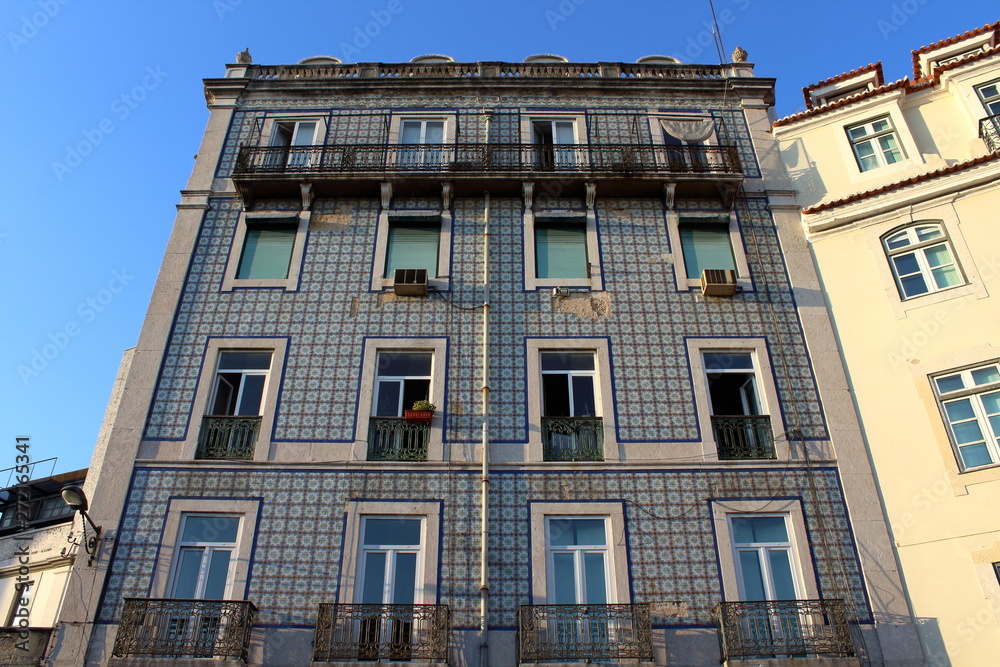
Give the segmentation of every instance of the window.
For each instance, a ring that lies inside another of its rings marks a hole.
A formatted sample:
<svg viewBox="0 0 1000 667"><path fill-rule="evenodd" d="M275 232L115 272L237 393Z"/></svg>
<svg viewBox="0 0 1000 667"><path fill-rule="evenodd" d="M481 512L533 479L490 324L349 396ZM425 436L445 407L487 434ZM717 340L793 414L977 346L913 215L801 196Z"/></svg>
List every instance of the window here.
<svg viewBox="0 0 1000 667"><path fill-rule="evenodd" d="M239 416L260 415L261 403L272 356L270 352L243 351L224 351L220 354L210 415Z"/></svg>
<svg viewBox="0 0 1000 667"><path fill-rule="evenodd" d="M547 599L550 604L582 605L587 604L607 604L609 600L609 554L607 534L607 518L601 517L582 518L578 517L546 517L547 553L546 565L549 588Z"/></svg>
<svg viewBox="0 0 1000 667"><path fill-rule="evenodd" d="M797 574L794 569L795 559L786 517L782 515L772 516L745 514L729 516L730 536L736 561L740 595L740 600L751 601L800 600L797 583Z"/></svg>
<svg viewBox="0 0 1000 667"><path fill-rule="evenodd" d="M703 351L703 367L705 371L713 435L717 446L719 459L752 459L776 457L770 419L763 407L752 351Z"/></svg>
<svg viewBox="0 0 1000 667"><path fill-rule="evenodd" d="M672 117L668 118L655 118L656 124L654 128L654 143L662 143L663 147L662 159L672 172L703 172L711 167L716 155L699 148L709 145L714 135L714 122L711 118L687 117Z"/></svg>
<svg viewBox="0 0 1000 667"><path fill-rule="evenodd" d="M417 572L421 570L422 519L413 517L364 517L362 529L363 537L360 557L361 585L355 589L358 603L413 605L417 600Z"/></svg>
<svg viewBox="0 0 1000 667"><path fill-rule="evenodd" d="M847 133L860 169L863 172L899 162L905 157L899 145L898 137L889 117L885 116L874 120L846 128Z"/></svg>
<svg viewBox="0 0 1000 667"><path fill-rule="evenodd" d="M542 438L545 460L604 460L603 423L598 413L598 402L596 383L595 355L593 351L564 351L541 351L540 359L542 390Z"/></svg>
<svg viewBox="0 0 1000 667"><path fill-rule="evenodd" d="M995 116L1000 115L1000 80L985 84L976 88L977 93L985 108L989 116Z"/></svg>
<svg viewBox="0 0 1000 667"><path fill-rule="evenodd" d="M951 246L942 225L937 224L916 225L890 234L883 238L883 243L901 298L906 299L964 284L964 280L955 261Z"/></svg>
<svg viewBox="0 0 1000 667"><path fill-rule="evenodd" d="M541 119L531 121L531 142L534 147L534 164L536 168L548 170L575 166L579 162L575 145L577 141L576 132L576 124L574 120Z"/></svg>
<svg viewBox="0 0 1000 667"><path fill-rule="evenodd" d="M587 235L586 222L582 220L574 220L536 219L534 228L535 232L535 273L537 278L545 279L567 278L590 279L589 264L587 250Z"/></svg>
<svg viewBox="0 0 1000 667"><path fill-rule="evenodd" d="M231 597L230 587L234 552L236 548L241 517L204 514L185 514L182 518L180 536L171 587L171 598L222 600Z"/></svg>
<svg viewBox="0 0 1000 667"><path fill-rule="evenodd" d="M686 276L689 280L700 279L702 272L706 269L737 269L729 228L729 216L721 216L716 220L708 220L703 218L691 219L681 219L678 226Z"/></svg>
<svg viewBox="0 0 1000 667"><path fill-rule="evenodd" d="M442 151L440 147L444 142L445 120L402 120L399 136L398 164L402 166L433 165L440 165L442 161Z"/></svg>
<svg viewBox="0 0 1000 667"><path fill-rule="evenodd" d="M986 365L937 376L932 379L953 443L957 450L961 469L966 470L997 464L1000 460L1000 364L993 363Z"/></svg>
<svg viewBox="0 0 1000 667"><path fill-rule="evenodd" d="M393 278L396 269L425 269L429 278L437 276L441 226L439 220L434 222L414 220L390 220L386 253L384 277Z"/></svg>
<svg viewBox="0 0 1000 667"><path fill-rule="evenodd" d="M270 167L284 167L290 170L307 168L318 164L319 154L310 147L320 142L319 129L323 124L315 120L304 120L300 121L280 121L275 123L271 139L271 146L274 150L270 152Z"/></svg>
<svg viewBox="0 0 1000 667"><path fill-rule="evenodd" d="M263 211L242 213L235 233L221 291L230 291L236 288L279 287L288 290L296 289L301 266L309 220L309 213Z"/></svg>

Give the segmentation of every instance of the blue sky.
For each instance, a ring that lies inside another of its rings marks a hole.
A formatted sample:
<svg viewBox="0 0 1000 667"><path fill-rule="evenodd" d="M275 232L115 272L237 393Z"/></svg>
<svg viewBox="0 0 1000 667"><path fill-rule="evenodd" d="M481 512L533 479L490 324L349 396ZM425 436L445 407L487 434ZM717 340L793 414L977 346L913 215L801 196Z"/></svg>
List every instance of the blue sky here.
<svg viewBox="0 0 1000 667"><path fill-rule="evenodd" d="M518 60L535 53L557 53L575 61L632 61L647 54L672 54L686 62L717 63L708 0L134 0L4 0L0 5L0 63L6 99L0 110L7 132L0 167L7 205L0 219L0 288L6 316L0 332L4 354L0 363L0 469L14 464L16 436L30 435L32 460L58 457L55 473L88 466L123 350L135 345L173 222L180 191L186 184L207 118L201 79L221 76L238 51L249 47L256 64L287 64L314 55L334 55L348 62L404 62L423 53L445 53L459 61ZM782 116L804 108L800 87L881 59L887 81L910 75L910 50L998 20L997 0L838 0L714 0L727 55L737 44L747 50L757 75L777 78L777 112Z"/></svg>

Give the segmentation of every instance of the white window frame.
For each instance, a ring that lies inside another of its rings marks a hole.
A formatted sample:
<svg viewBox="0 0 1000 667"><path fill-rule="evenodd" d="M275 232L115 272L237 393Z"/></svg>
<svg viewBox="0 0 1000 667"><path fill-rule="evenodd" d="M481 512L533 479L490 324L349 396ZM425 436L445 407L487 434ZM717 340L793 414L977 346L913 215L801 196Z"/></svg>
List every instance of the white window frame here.
<svg viewBox="0 0 1000 667"><path fill-rule="evenodd" d="M222 599L232 599L233 574L235 569L235 558L237 547L239 543L239 532L243 530L243 516L239 514L223 513L186 512L181 514L170 579L169 589L173 598L177 587L182 555L186 549L204 549L196 585L196 596L192 599L205 599L204 595L208 571L213 553L217 551L227 551L230 555L230 560L226 575L226 590ZM184 542L183 537L184 528L188 519L196 516L202 518L211 518L238 519L237 539L232 542L220 542L206 541Z"/></svg>
<svg viewBox="0 0 1000 667"><path fill-rule="evenodd" d="M544 462L544 454L541 432L542 394L540 353L544 351L593 352L595 356L595 402L598 415L603 419L604 461L616 461L620 459L619 447L617 442L609 341L605 338L527 338L525 342L527 374L528 439L526 460L530 462ZM545 464L565 466L567 461L552 461ZM577 462L576 465L586 465L586 462Z"/></svg>
<svg viewBox="0 0 1000 667"><path fill-rule="evenodd" d="M995 432L989 419L990 415L982 401L982 395L1000 392L1000 382L976 385L972 375L975 371L988 369L992 367L1000 370L999 361L991 361L948 371L936 373L930 377L932 388L944 426L953 449L960 472L969 472L994 468L1000 465L1000 446L997 442L1000 432ZM945 409L946 403L969 399L969 404L973 411L974 419L978 426L991 459L991 463L974 466L967 466L961 454L960 447L954 432L954 427ZM960 390L942 392L937 381L952 376L958 376L963 380L964 388Z"/></svg>
<svg viewBox="0 0 1000 667"><path fill-rule="evenodd" d="M707 374L704 366L703 353L737 352L752 353L757 392L761 412L770 416L772 432L777 460L789 460L790 452L787 439L779 437L784 431L781 405L779 401L766 340L761 338L689 338L686 342L699 427L701 434L701 453L707 461L719 461L717 444L715 440L711 422L711 410ZM748 460L721 461L745 466Z"/></svg>
<svg viewBox="0 0 1000 667"><path fill-rule="evenodd" d="M554 555L558 552L567 552L573 555L575 569L577 576L574 581L577 604L591 604L590 600L581 603L580 600L586 597L585 584L586 577L585 570L584 556L589 553L601 553L604 557L604 569L605 591L608 602L612 599L611 592L614 585L611 575L613 571L612 563L610 520L608 516L588 515L573 515L569 516L545 516L546 562L547 600L555 600L554 579L551 575L555 572ZM578 521L581 520L600 520L604 523L605 545L569 545L556 547L551 544L551 529L553 522L568 521Z"/></svg>
<svg viewBox="0 0 1000 667"><path fill-rule="evenodd" d="M672 252L676 290L680 292L696 289L700 290L701 284L700 278L688 278L680 232L681 224L685 222L697 223L702 222L713 222L728 214L729 219L728 228L730 244L736 266L737 284L743 291L751 291L753 287L736 211L717 211L713 212L701 211L680 212L668 209L665 213L667 230ZM720 227L726 223L719 222Z"/></svg>
<svg viewBox="0 0 1000 667"><path fill-rule="evenodd" d="M526 206L524 212L523 254L525 263L524 270L525 291L535 291L546 288L561 287L588 289L592 291L602 291L604 287L597 230L596 213L592 207L585 212L560 210L534 211ZM537 278L536 265L537 260L536 251L535 225L537 217L552 222L583 223L585 228L587 257L589 277L581 278Z"/></svg>
<svg viewBox="0 0 1000 667"><path fill-rule="evenodd" d="M743 601L741 574L736 554L737 548L731 530L730 516L785 516L790 542L790 561L793 571L793 578L799 599L819 599L815 572L808 547L809 543L801 501L797 499L747 499L711 498L710 502L723 588L723 600L728 601Z"/></svg>
<svg viewBox="0 0 1000 667"><path fill-rule="evenodd" d="M240 521L237 539L231 555L227 600L246 600L255 533L260 511L261 500L254 499L240 500L213 498L171 498L168 502L165 515L161 541L154 564L149 596L153 598L170 598L174 583L175 571L179 563L183 518L190 515L225 516L238 516Z"/></svg>
<svg viewBox="0 0 1000 667"><path fill-rule="evenodd" d="M298 287L311 212L284 211L280 212L260 211L262 212L241 212L236 227L221 287L221 292L230 292L237 288L281 288L287 291L296 291ZM274 225L286 224L295 229L295 234L287 276L283 278L253 279L240 279L236 277L243 254L248 232L254 225Z"/></svg>
<svg viewBox="0 0 1000 667"><path fill-rule="evenodd" d="M428 461L446 461L443 440L443 415L445 402L446 370L448 359L448 342L446 338L414 337L410 338L367 338L364 343L362 355L362 377L356 410L353 458L357 461L367 461L368 451L368 429L374 406L374 394L376 386L376 366L378 353L396 350L405 351L426 351L432 353L432 370L429 394L430 400L438 406L431 421L428 448Z"/></svg>
<svg viewBox="0 0 1000 667"><path fill-rule="evenodd" d="M264 147L270 147L280 145L275 143L279 126L293 126L293 139L300 123L316 123L316 127L312 138L311 145L320 145L325 141L328 127L328 114L316 115L305 114L298 112L279 112L277 113L268 113L261 124L260 145Z"/></svg>
<svg viewBox="0 0 1000 667"><path fill-rule="evenodd" d="M393 286L394 278L384 276L388 251L389 233L392 222L410 222L431 224L439 221L440 227L438 249L437 276L428 275L428 287L442 291L450 291L451 281L452 227L453 223L453 214L447 210L440 211L432 210L389 210L384 208L380 211L377 227L370 288L371 292L380 292Z"/></svg>
<svg viewBox="0 0 1000 667"><path fill-rule="evenodd" d="M380 355L384 353L390 353L399 350L391 350L381 349L376 352L375 377L375 385L373 389L373 398L371 406L371 416L375 416L380 385L382 381L405 381L409 379L427 379L430 386L427 400L433 403L434 399L432 391L433 387L434 368L435 362L433 350L427 350L426 353L431 356L431 372L425 376L384 376L379 374L378 367L378 360ZM405 410L412 409L403 403L405 392L401 391L397 408L397 416L402 417ZM401 350L407 352L425 352L422 350Z"/></svg>
<svg viewBox="0 0 1000 667"><path fill-rule="evenodd" d="M588 146L586 115L582 112L539 112L527 111L522 109L520 115L520 129L522 145L527 147L522 157L524 164L535 165L534 123L539 122L569 122L573 124L574 140L573 144L552 144L572 146L573 164L578 164L590 158L583 153L583 147ZM554 166L552 171L558 173L559 169Z"/></svg>
<svg viewBox="0 0 1000 667"><path fill-rule="evenodd" d="M909 158L901 137L891 114L887 113L863 121L844 126L844 131L855 159L855 165L861 173L873 172L885 167L893 167L906 162ZM892 136L895 140L900 157L896 162L888 163L882 150L878 145L877 140L885 136ZM862 158L858 152L858 146L870 142L874 148L873 155L877 164L873 167L865 169L862 164ZM863 127L871 128L871 133L866 133L864 137L858 139L851 137L851 131ZM873 127L874 123L885 120L889 125L889 130L875 131Z"/></svg>
<svg viewBox="0 0 1000 667"><path fill-rule="evenodd" d="M883 249L896 285L900 300L906 301L961 287L968 284L967 280L944 223L940 221L919 221L889 231L881 237ZM927 249L944 245L951 257L951 262L959 276L960 282L955 285L938 288L926 257ZM908 254L914 255L918 265L919 273L923 279L928 291L910 296L905 295L902 284L902 279L892 258ZM937 228L942 235L926 241L920 241L917 237L918 230L926 228ZM909 245L895 249L888 248L890 239L904 233L910 241Z"/></svg>
<svg viewBox="0 0 1000 667"><path fill-rule="evenodd" d="M410 518L422 520L422 555L418 560L414 604L437 604L440 593L438 589L438 567L440 559L442 500L375 501L349 498L345 515L344 537L341 548L347 553L358 555L362 553L363 525L365 518ZM339 576L339 591L336 599L343 603L354 603L360 598L363 565L359 557L344 558L343 566Z"/></svg>
<svg viewBox="0 0 1000 667"><path fill-rule="evenodd" d="M395 585L393 572L397 555L403 553L416 553L414 604L423 604L422 597L425 591L418 574L425 570L424 544L426 540L426 516L365 514L360 517L360 529L357 550L358 555L357 578L361 585L355 587L354 593L355 597L354 602L361 604L366 574L367 553L383 553L387 554L383 588L383 599L380 604L392 604L391 600L385 600L386 592L395 591ZM420 542L416 545L399 545L395 544L379 545L368 544L364 541L365 525L369 519L392 519L415 520L420 522Z"/></svg>
<svg viewBox="0 0 1000 667"><path fill-rule="evenodd" d="M549 561L550 555L548 529L549 521L555 519L604 519L606 523L607 555L606 567L608 588L607 597L609 604L621 604L630 602L627 546L625 542L625 518L622 502L604 501L591 502L576 500L545 502L529 501L531 556L531 604L552 603L552 584L550 577Z"/></svg>
<svg viewBox="0 0 1000 667"><path fill-rule="evenodd" d="M188 427L181 454L183 460L194 461L203 417L210 413L215 392L216 378L221 352L243 350L257 352L272 351L271 364L264 390L261 408L261 422L254 457L254 461L269 461L273 455L273 445L271 438L275 421L279 390L283 374L288 338L247 338L210 338L207 342L200 375L189 415ZM226 461L238 465L240 461ZM218 463L211 460L207 463Z"/></svg>
<svg viewBox="0 0 1000 667"><path fill-rule="evenodd" d="M1000 79L978 84L974 86L977 96L988 116L995 116L1000 115ZM996 94L988 96L984 93L984 88L993 87L997 90Z"/></svg>

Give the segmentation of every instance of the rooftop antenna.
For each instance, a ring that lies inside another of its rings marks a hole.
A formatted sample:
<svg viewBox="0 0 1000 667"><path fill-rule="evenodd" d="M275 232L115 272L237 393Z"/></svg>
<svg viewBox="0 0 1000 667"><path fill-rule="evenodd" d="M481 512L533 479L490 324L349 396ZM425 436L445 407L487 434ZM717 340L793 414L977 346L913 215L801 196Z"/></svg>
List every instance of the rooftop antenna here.
<svg viewBox="0 0 1000 667"><path fill-rule="evenodd" d="M713 0L708 0L712 16L714 26L712 31L720 65L726 64L724 55L725 51L722 40L721 32L714 8Z"/></svg>

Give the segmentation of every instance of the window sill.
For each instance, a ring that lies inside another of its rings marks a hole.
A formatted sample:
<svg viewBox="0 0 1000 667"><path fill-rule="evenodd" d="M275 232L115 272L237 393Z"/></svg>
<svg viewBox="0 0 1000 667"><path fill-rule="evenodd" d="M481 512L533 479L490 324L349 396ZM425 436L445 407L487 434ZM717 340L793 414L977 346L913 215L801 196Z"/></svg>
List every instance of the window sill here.
<svg viewBox="0 0 1000 667"><path fill-rule="evenodd" d="M284 279L240 279L224 280L220 292L230 292L236 289L283 289L286 291L296 291L297 288L296 279L290 278Z"/></svg>
<svg viewBox="0 0 1000 667"><path fill-rule="evenodd" d="M898 296L898 289L896 293L896 300L894 307L896 319L906 319L912 311L929 306L938 305L952 300L970 296L981 298L987 296L984 288L981 284L967 283L961 285L904 299ZM894 285L890 289L896 289Z"/></svg>

